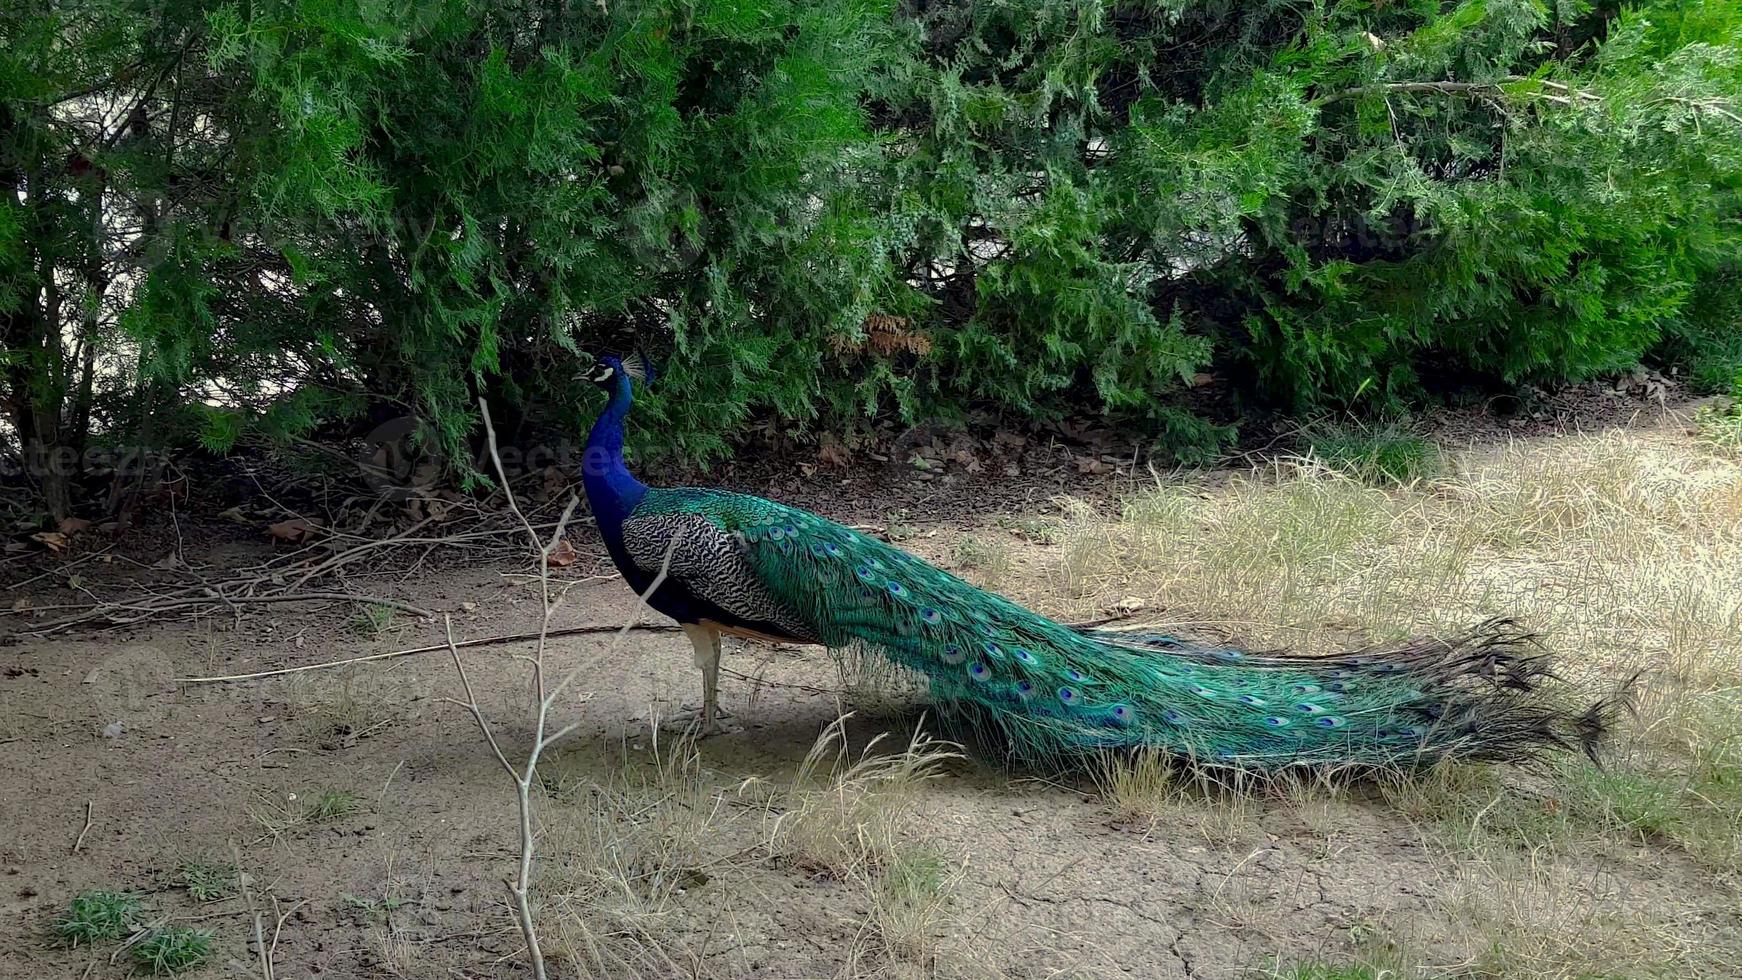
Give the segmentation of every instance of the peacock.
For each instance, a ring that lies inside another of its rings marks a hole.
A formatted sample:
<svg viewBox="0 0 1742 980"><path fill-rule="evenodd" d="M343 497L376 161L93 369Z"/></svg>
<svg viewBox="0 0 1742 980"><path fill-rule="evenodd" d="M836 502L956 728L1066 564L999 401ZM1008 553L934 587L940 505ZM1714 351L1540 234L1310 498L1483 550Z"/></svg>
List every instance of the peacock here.
<svg viewBox="0 0 1742 980"><path fill-rule="evenodd" d="M871 651L926 677L937 709L1019 760L1056 761L1111 750L1149 748L1210 764L1272 770L1295 766L1406 766L1450 758L1522 762L1549 750L1579 747L1593 754L1620 696L1599 699L1580 710L1549 686L1550 664L1530 635L1508 620L1489 621L1459 636L1321 658L1250 652L1179 637L1064 625L973 585L883 542L801 509L717 488L650 488L632 476L623 459L624 424L637 387L654 376L645 355L602 356L583 376L606 389L610 399L591 431L583 459L583 485L609 555L632 590L648 593L648 605L682 625L703 678L698 730L703 736L725 730L717 692L722 636Z"/></svg>

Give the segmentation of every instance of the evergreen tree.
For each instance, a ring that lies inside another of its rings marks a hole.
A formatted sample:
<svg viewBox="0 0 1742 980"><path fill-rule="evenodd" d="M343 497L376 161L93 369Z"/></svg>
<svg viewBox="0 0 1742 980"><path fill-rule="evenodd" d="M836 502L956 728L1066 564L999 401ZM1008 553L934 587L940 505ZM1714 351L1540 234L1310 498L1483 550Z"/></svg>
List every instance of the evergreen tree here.
<svg viewBox="0 0 1742 980"><path fill-rule="evenodd" d="M661 348L665 379L650 394L641 450L716 458L753 424L838 429L886 412L910 419L982 407L1030 418L1100 410L1185 456L1212 451L1230 432L1182 409L1181 389L1206 370L1231 381L1249 405L1384 411L1432 398L1443 377L1496 385L1575 379L1660 357L1686 361L1713 387L1742 367L1735 289L1742 210L1742 14L1728 0L1387 0L906 0L784 0L357 4L338 0L26 0L0 15L0 448L26 464L48 512L64 516L80 501L66 462L96 445L229 450L241 440L343 436L390 412L422 417L431 441L461 461L481 392L514 419L577 428L590 412L574 353L638 338ZM93 505L126 506L126 480Z"/></svg>

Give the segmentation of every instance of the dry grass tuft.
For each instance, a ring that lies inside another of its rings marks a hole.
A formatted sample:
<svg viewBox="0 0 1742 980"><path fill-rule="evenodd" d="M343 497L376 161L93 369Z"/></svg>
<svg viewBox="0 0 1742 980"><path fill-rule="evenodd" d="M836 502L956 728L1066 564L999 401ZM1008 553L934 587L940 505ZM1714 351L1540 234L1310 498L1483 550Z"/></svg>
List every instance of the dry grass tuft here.
<svg viewBox="0 0 1742 980"><path fill-rule="evenodd" d="M1196 768L1154 749L1109 755L1091 772L1097 787L1119 824L1149 832L1161 824L1192 827L1210 845L1229 849L1252 839L1259 832L1258 809L1264 804L1256 798L1271 789L1275 782L1259 774L1239 770Z"/></svg>
<svg viewBox="0 0 1742 980"><path fill-rule="evenodd" d="M694 922L686 914L681 900L691 889L719 886L713 880L737 855L719 853L719 841L729 838L728 792L711 781L692 738L661 743L656 729L647 760L628 763L617 777L602 784L591 780L570 784L548 776L542 784L557 804L542 837L546 855L536 887L543 921L549 934L550 955L568 960L585 977L652 977L692 974L697 955L690 945Z"/></svg>
<svg viewBox="0 0 1742 980"><path fill-rule="evenodd" d="M916 806L920 784L941 774L943 763L962 756L953 744L939 741L916 729L904 751L887 755L876 751L884 736L877 736L853 759L845 730L849 715L842 715L824 729L803 760L791 785L771 799L770 850L779 858L807 872L841 878L878 873L894 864L900 851L902 833Z"/></svg>
<svg viewBox="0 0 1742 980"><path fill-rule="evenodd" d="M370 927L367 938L367 948L378 974L406 980L415 980L430 974L429 965L426 961L422 947L404 932L390 925Z"/></svg>
<svg viewBox="0 0 1742 980"><path fill-rule="evenodd" d="M902 980L951 977L989 977L995 975L971 941L964 942L965 924L955 903L955 892L965 870L927 848L906 848L897 852L885 866L870 873L855 873L856 882L862 890L869 912L851 945L838 976L855 980L883 977Z"/></svg>
<svg viewBox="0 0 1742 980"><path fill-rule="evenodd" d="M1722 963L1727 955L1693 910L1642 903L1626 893L1630 884L1585 862L1565 860L1541 849L1520 851L1495 850L1457 864L1447 905L1454 916L1454 926L1468 930L1469 974L1530 980L1570 980L1597 976L1664 977L1729 975L1738 962Z"/></svg>

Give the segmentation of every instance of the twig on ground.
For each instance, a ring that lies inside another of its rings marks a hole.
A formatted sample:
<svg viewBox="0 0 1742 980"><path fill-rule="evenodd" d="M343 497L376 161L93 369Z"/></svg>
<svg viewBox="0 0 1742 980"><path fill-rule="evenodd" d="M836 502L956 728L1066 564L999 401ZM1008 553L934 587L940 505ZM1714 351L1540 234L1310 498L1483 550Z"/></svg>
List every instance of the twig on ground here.
<svg viewBox="0 0 1742 980"><path fill-rule="evenodd" d="M284 923L304 905L308 903L308 899L300 899L283 912L279 912L278 897L274 894L269 896L272 902L275 915L275 923L270 942L267 947L264 962L270 965L274 957Z"/></svg>
<svg viewBox="0 0 1742 980"><path fill-rule="evenodd" d="M165 616L199 615L217 607L239 615L239 604L339 597L394 607L433 620L435 613L397 600L347 594L337 590L319 593L299 591L317 579L338 580L344 571L367 559L378 562L410 548L428 552L441 547L472 550L501 548L493 543L511 530L545 530L556 526L548 523L531 524L521 511L511 528L502 525L501 514L479 510L475 522L444 535L426 529L438 518L428 517L389 537L372 539L341 533L276 556L267 562L238 571L232 578L214 581L202 580L170 590L110 601L98 600L90 605L0 609L0 615L36 615L49 609L79 609L76 614L19 629L20 635L45 635L79 627L126 626ZM66 571L111 549L107 548L10 586L13 590ZM588 519L566 515L565 524Z"/></svg>
<svg viewBox="0 0 1742 980"><path fill-rule="evenodd" d="M63 574L88 561L106 554L114 549L119 542L112 543L97 551L82 556L74 560L15 583L6 586L7 591L14 591L48 577Z"/></svg>
<svg viewBox="0 0 1742 980"><path fill-rule="evenodd" d="M384 782L383 787L378 797L377 807L384 803L386 794L393 780L405 764L405 760L402 758L391 772Z"/></svg>
<svg viewBox="0 0 1742 980"><path fill-rule="evenodd" d="M71 848L70 853L75 855L79 853L85 838L92 827L93 822L94 800L88 800L85 807L85 814L83 826L79 832Z"/></svg>
<svg viewBox="0 0 1742 980"><path fill-rule="evenodd" d="M243 868L239 848L232 842L231 850L239 888L252 919L253 936L257 957L260 963L262 980L274 980L274 972L272 962L272 951L276 945L276 930L274 937L273 947L269 948L266 943L264 935L263 914L256 904L249 885L249 879Z"/></svg>

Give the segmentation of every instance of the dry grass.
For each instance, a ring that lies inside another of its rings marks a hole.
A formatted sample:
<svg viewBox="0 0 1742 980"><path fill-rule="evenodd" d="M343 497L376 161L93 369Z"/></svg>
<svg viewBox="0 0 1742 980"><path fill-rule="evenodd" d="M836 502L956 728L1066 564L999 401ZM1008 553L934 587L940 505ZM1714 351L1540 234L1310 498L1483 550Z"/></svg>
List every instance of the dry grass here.
<svg viewBox="0 0 1742 980"><path fill-rule="evenodd" d="M1273 783L1257 774L1243 771L1194 768L1158 751L1149 750L1108 755L1091 773L1097 787L1119 824L1152 832L1160 824L1192 827L1209 845L1230 849L1250 840L1258 833L1257 811Z"/></svg>
<svg viewBox="0 0 1742 980"><path fill-rule="evenodd" d="M961 756L954 745L936 740L917 728L902 753L878 752L885 736L875 737L855 758L849 748L846 729L847 715L843 715L824 729L800 765L792 784L770 798L770 852L805 872L842 878L875 875L894 864L901 850L903 833L915 809L921 784L941 774L944 763Z"/></svg>
<svg viewBox="0 0 1742 980"><path fill-rule="evenodd" d="M1742 648L1742 466L1680 440L1607 434L1445 456L1441 477L1382 488L1309 459L1276 463L1217 484L1159 481L1111 515L1065 500L1060 518L1034 522L1017 562L1003 530L963 538L945 560L1059 616L1085 615L1132 595L1168 611L1174 623L1250 646L1320 650L1466 626L1490 615L1516 616L1542 632L1572 681L1596 689L1643 669L1639 714L1621 727L1607 768L1568 758L1533 772L1454 764L1352 785L1336 776L1263 778L1199 771L1150 752L1106 758L1095 785L1119 828L1214 855L1194 905L1202 925L1249 949L1278 951L1256 975L1331 978L1733 976L1742 958L1711 903L1742 876ZM921 813L952 806L953 783L933 783L957 751L918 732L895 752L881 738L853 751L843 717L826 727L794 772L740 782L708 772L694 743L658 744L609 781L543 779L552 798L537 895L555 956L580 977L734 976L752 969L732 947L794 900L781 878L824 890L853 917L835 964L839 978L993 977L1024 964L1065 962L1104 940L1117 961L1117 938L1051 935L1060 948L1014 950L977 939L1000 913L962 897L1008 870L972 866L922 831ZM1422 900L1366 913L1339 939L1301 935L1288 913L1313 899L1301 882L1351 861L1387 861L1365 853L1361 827L1389 827L1418 839L1432 858L1409 866ZM1699 896L1653 890L1652 866L1667 854L1710 877ZM847 658L843 686L881 691L876 702L915 697L874 663ZM1277 849L1281 831L1308 867L1279 880L1257 857ZM377 952L384 965L407 959L388 935Z"/></svg>
<svg viewBox="0 0 1742 980"><path fill-rule="evenodd" d="M959 536L954 542L952 550L953 564L956 570L982 588L998 589L1013 571L1014 565L1009 542L996 535L968 533Z"/></svg>
<svg viewBox="0 0 1742 980"><path fill-rule="evenodd" d="M410 980L429 975L429 968L420 945L403 932L390 926L375 926L370 928L367 939L367 946L378 974L406 980Z"/></svg>
<svg viewBox="0 0 1742 980"><path fill-rule="evenodd" d="M937 854L908 844L918 789L957 753L918 731L901 751L882 752L882 738L851 754L843 717L826 727L790 780L725 781L705 768L694 740L659 743L657 730L645 755L632 756L612 780L566 779L559 763L548 767L540 782L553 806L541 839L545 858L536 891L550 955L582 977L732 976L743 970L730 949L739 944L739 914L766 915L769 860L777 871L837 882L862 891L865 909L863 924L845 957L860 975L937 975L951 930L950 895L961 871Z"/></svg>
<svg viewBox="0 0 1742 980"><path fill-rule="evenodd" d="M1742 401L1725 407L1711 406L1701 411L1696 418L1697 428L1702 438L1715 449L1732 457L1742 458Z"/></svg>
<svg viewBox="0 0 1742 980"><path fill-rule="evenodd" d="M1605 976L1644 977L1731 976L1742 962L1717 944L1718 938L1689 910L1648 906L1627 894L1628 883L1586 862L1567 860L1544 850L1514 851L1496 849L1456 863L1447 904L1456 925L1470 930L1468 972L1476 976L1550 980Z"/></svg>
<svg viewBox="0 0 1742 980"><path fill-rule="evenodd" d="M881 734L855 755L849 748L845 714L824 729L800 765L794 780L768 796L769 851L777 861L811 876L837 879L854 884L862 892L867 912L848 949L837 975L858 980L875 977L901 978L988 977L996 975L971 941L964 942L966 928L953 899L965 869L928 844L910 843L919 836L915 811L925 783L943 774L944 765L961 757L954 744L938 741L917 728L900 752L883 751Z"/></svg>
<svg viewBox="0 0 1742 980"><path fill-rule="evenodd" d="M853 939L838 974L841 978L908 980L923 978L991 978L998 974L971 940L964 941L968 929L955 895L964 873L963 867L924 847L906 847L889 856L885 864L876 870L856 872L854 876L869 911Z"/></svg>
<svg viewBox="0 0 1742 980"><path fill-rule="evenodd" d="M546 855L537 880L537 900L549 939L548 956L568 960L582 976L651 977L693 973L687 966L698 958L681 898L691 889L710 884L722 866L739 855L720 853L719 842L732 839L727 790L718 787L703 767L693 738L662 743L655 728L646 758L631 758L613 780L567 782L559 776L545 776L541 784L556 805L541 841Z"/></svg>

